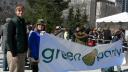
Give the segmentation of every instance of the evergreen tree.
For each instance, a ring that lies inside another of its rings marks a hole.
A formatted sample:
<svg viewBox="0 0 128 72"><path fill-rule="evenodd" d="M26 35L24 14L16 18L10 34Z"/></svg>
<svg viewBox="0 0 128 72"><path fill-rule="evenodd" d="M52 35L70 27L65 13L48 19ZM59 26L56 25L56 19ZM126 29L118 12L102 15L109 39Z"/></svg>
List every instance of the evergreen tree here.
<svg viewBox="0 0 128 72"><path fill-rule="evenodd" d="M38 20L36 19L43 18L45 20L47 20L47 27L49 31L53 30L53 28L57 25L61 25L62 21L61 17L62 13L63 10L67 8L68 8L68 4L70 0L69 1L57 0L28 0L28 3L30 7L30 11L27 12L28 16L27 14L26 18L32 19L30 20L36 22Z"/></svg>
<svg viewBox="0 0 128 72"><path fill-rule="evenodd" d="M75 19L73 7L72 6L69 10L68 19L68 25L66 26L70 27L73 27L75 23Z"/></svg>
<svg viewBox="0 0 128 72"><path fill-rule="evenodd" d="M80 9L78 7L76 10L75 18L76 24L79 24L80 22L81 16Z"/></svg>
<svg viewBox="0 0 128 72"><path fill-rule="evenodd" d="M86 11L84 11L84 13L81 18L80 23L80 25L85 26L83 25L88 26L87 23L88 22L87 19Z"/></svg>
<svg viewBox="0 0 128 72"><path fill-rule="evenodd" d="M86 12L85 10L83 14L80 13L80 9L78 7L76 10L76 14L74 11L72 6L69 10L68 21L68 27L76 28L74 27L79 26L85 26L83 25L87 24L87 17Z"/></svg>

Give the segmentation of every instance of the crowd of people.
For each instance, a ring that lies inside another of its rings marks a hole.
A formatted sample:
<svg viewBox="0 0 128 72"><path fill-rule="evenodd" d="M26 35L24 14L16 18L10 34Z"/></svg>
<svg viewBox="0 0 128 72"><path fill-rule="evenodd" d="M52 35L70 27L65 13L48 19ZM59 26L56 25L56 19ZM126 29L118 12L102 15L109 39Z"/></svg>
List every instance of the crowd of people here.
<svg viewBox="0 0 128 72"><path fill-rule="evenodd" d="M0 35L2 38L2 49L4 53L3 71L18 72L24 72L25 60L27 58L29 59L31 64L31 68L33 72L38 72L38 63L39 45L40 35L43 35L46 31L46 24L43 19L39 19L36 24L32 25L26 25L24 18L22 17L24 14L24 10L25 10L23 5L21 4L19 4L16 6L15 13L17 15L12 18L8 18L6 19L6 23L2 26L0 31ZM99 43L101 44L106 43L104 44L116 41L120 39L121 39L124 41L125 41L124 36L124 30L120 28L117 32L113 33L111 31L109 28L103 28L105 29L97 28L99 29L93 28L87 28L78 25L78 26L75 27L75 29L69 28L65 28L61 26L57 26L52 34L53 34L58 37L75 42L85 45L91 46L95 46L98 42Z"/></svg>
<svg viewBox="0 0 128 72"><path fill-rule="evenodd" d="M108 28L100 29L102 28L95 29L97 28L89 28L87 29L83 27L79 26L78 26L73 30L71 30L67 28L62 28L59 26L57 26L55 32L53 33L54 35L64 39L79 43L85 45L90 46L92 47L97 45L98 44L106 44L118 41L118 40L122 40L123 42L127 41L125 39L125 34L124 29L120 28L116 31L114 32L113 32ZM100 70L103 72L114 72L114 66L111 67L103 68ZM117 66L117 70L120 72L121 72L121 67L119 66Z"/></svg>
<svg viewBox="0 0 128 72"><path fill-rule="evenodd" d="M88 43L95 41L95 43L102 44L106 44L112 42L114 40L119 39L117 38L121 39L120 38L124 41L125 41L125 34L124 29L120 28L114 32L113 32L108 28L97 28L99 29L93 28L88 28L82 27L78 25L79 26L75 26L77 27L73 30L69 28L63 28L60 26L56 26L56 28L54 32L53 33L54 35L64 39L79 43L84 45L88 45Z"/></svg>

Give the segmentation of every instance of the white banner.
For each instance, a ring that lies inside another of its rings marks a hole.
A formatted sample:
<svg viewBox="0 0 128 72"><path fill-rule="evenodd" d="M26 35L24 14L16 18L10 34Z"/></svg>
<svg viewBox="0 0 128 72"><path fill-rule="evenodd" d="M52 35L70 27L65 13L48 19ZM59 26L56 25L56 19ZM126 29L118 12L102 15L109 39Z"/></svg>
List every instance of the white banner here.
<svg viewBox="0 0 128 72"><path fill-rule="evenodd" d="M122 48L122 42L120 41L115 42L115 43L100 45L94 47L90 47L83 45L75 43L65 40L58 38L53 35L50 35L46 33L40 38L40 43L39 60L39 72L63 72L74 71L91 70L99 68L102 68L112 66L125 64L126 61L125 60L124 54Z"/></svg>

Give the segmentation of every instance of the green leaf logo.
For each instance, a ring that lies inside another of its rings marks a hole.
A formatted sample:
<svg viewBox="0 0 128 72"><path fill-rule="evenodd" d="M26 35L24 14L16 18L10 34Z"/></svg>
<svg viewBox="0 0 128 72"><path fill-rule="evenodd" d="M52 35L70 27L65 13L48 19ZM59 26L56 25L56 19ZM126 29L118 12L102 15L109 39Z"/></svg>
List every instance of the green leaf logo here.
<svg viewBox="0 0 128 72"><path fill-rule="evenodd" d="M87 65L90 66L92 66L94 64L96 56L97 56L97 50L95 48L92 52L82 57L83 62Z"/></svg>

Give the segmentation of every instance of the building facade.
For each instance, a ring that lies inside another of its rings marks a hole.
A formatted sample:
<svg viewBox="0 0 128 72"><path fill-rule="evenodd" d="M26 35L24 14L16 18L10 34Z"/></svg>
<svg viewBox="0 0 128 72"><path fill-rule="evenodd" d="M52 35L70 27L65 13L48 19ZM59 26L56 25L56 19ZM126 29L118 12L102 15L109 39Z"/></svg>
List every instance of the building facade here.
<svg viewBox="0 0 128 72"><path fill-rule="evenodd" d="M115 4L116 2L116 6L120 12L128 12L128 0L116 0Z"/></svg>
<svg viewBox="0 0 128 72"><path fill-rule="evenodd" d="M97 2L97 17L95 18L99 18L104 17L118 13L119 13L119 10L116 8L115 3L114 1L106 0L103 1L101 0Z"/></svg>
<svg viewBox="0 0 128 72"><path fill-rule="evenodd" d="M128 0L122 0L122 6L121 4L122 8L122 12L128 12Z"/></svg>
<svg viewBox="0 0 128 72"><path fill-rule="evenodd" d="M91 26L95 26L96 19L99 18L111 15L119 12L120 11L116 8L115 4L115 0L71 0L71 2L72 6L77 7L79 7L83 9L81 10L86 9L86 13L88 17L89 25Z"/></svg>

